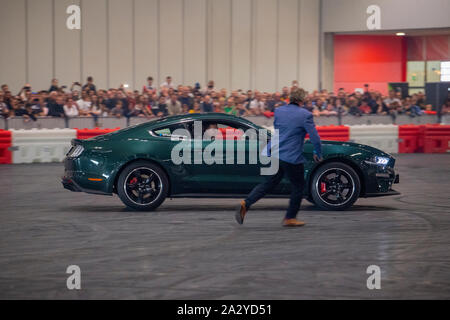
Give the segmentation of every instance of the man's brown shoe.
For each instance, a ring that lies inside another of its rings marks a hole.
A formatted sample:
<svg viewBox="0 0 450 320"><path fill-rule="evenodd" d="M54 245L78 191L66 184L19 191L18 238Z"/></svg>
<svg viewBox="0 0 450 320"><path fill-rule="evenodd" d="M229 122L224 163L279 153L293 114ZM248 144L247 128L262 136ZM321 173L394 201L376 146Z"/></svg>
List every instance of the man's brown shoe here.
<svg viewBox="0 0 450 320"><path fill-rule="evenodd" d="M305 224L305 222L298 220L294 218L292 219L284 219L283 222L283 226L286 227L297 227L304 226Z"/></svg>
<svg viewBox="0 0 450 320"><path fill-rule="evenodd" d="M244 200L242 200L235 214L235 218L238 224L242 225L244 221L244 218L247 212L246 204Z"/></svg>

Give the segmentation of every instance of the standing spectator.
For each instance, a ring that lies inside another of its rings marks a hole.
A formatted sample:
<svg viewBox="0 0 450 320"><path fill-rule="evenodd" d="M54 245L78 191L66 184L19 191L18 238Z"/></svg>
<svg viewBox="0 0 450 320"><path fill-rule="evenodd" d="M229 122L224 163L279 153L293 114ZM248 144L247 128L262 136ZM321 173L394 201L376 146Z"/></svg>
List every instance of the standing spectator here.
<svg viewBox="0 0 450 320"><path fill-rule="evenodd" d="M94 82L94 80L92 76L90 76L87 78L87 82L82 88L82 90L84 90L96 92L96 87L93 82Z"/></svg>
<svg viewBox="0 0 450 320"><path fill-rule="evenodd" d="M166 89L175 89L175 86L172 81L172 77L171 76L167 76L165 82L161 84L161 89L165 88Z"/></svg>
<svg viewBox="0 0 450 320"><path fill-rule="evenodd" d="M8 90L9 92L9 88L7 84L3 84L1 87L1 89L4 95Z"/></svg>
<svg viewBox="0 0 450 320"><path fill-rule="evenodd" d="M142 91L143 94L152 94L154 90L153 83L153 77L149 76L148 78L147 76L147 85L144 85Z"/></svg>
<svg viewBox="0 0 450 320"><path fill-rule="evenodd" d="M212 93L214 90L215 92L215 85L214 81L210 80L205 88L202 90L202 94L204 95L208 95Z"/></svg>
<svg viewBox="0 0 450 320"><path fill-rule="evenodd" d="M58 79L54 78L53 80L52 78L51 85L48 91L51 92L55 91L59 91Z"/></svg>

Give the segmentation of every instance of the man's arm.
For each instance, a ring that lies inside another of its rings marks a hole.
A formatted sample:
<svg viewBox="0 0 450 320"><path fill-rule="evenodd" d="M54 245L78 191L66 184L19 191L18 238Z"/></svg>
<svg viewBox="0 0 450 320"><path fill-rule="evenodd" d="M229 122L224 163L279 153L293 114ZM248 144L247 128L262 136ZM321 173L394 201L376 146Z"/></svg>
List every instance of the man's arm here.
<svg viewBox="0 0 450 320"><path fill-rule="evenodd" d="M306 130L309 135L314 148L314 154L320 159L322 158L322 154L320 137L318 133L313 120L313 115L309 113L306 117L304 126Z"/></svg>

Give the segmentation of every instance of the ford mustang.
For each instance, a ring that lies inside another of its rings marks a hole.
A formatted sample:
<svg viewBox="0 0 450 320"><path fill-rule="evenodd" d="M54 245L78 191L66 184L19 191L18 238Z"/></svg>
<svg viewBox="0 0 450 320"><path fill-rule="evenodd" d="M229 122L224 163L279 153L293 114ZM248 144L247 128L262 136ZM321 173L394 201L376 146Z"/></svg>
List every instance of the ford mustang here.
<svg viewBox="0 0 450 320"><path fill-rule="evenodd" d="M264 139L259 135L246 135L250 131L258 132L262 128L246 119L230 115L214 113L171 116L148 122L86 140L74 139L65 160L65 171L62 181L63 187L72 191L108 195L117 194L125 205L136 210L154 210L163 203L166 198L186 197L209 198L216 197L241 198L248 194L254 186L265 179L260 170L268 166L261 161L244 161L251 158L255 150L252 145L266 144L273 136L269 133ZM322 141L323 161L315 164L312 155L312 144L307 141L304 146L305 166L305 184L304 197L319 207L328 210L341 210L351 207L359 197L369 197L395 195L400 194L392 189L392 185L400 180L394 170L395 160L391 155L370 146L350 142ZM290 193L289 181L284 180L272 191L269 197L288 197ZM211 129L216 137L204 138ZM180 143L185 146L193 148L180 148ZM193 160L179 162L178 159Z"/></svg>

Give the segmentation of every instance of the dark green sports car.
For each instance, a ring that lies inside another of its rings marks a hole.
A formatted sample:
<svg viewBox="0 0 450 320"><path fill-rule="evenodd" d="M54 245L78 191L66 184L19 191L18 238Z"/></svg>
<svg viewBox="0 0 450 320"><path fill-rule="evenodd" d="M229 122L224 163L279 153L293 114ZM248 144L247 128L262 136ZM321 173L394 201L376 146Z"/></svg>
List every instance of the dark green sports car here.
<svg viewBox="0 0 450 320"><path fill-rule="evenodd" d="M225 114L207 113L166 117L86 140L74 139L65 161L65 173L62 179L63 186L72 191L109 195L117 194L126 206L139 210L154 210L168 197L197 197L201 198L224 197L244 198L255 185L264 180L263 169L268 169L273 163L264 162L260 150L271 139L271 135L249 134L264 129L245 119ZM373 147L349 142L323 141L323 162L315 163L312 159L312 144L307 141L304 146L304 156L308 161L305 165L305 198L324 209L341 210L349 207L360 197L388 196L400 194L392 189L392 185L400 180L394 171L395 158ZM270 197L287 197L291 193L288 180L284 180L271 192Z"/></svg>

